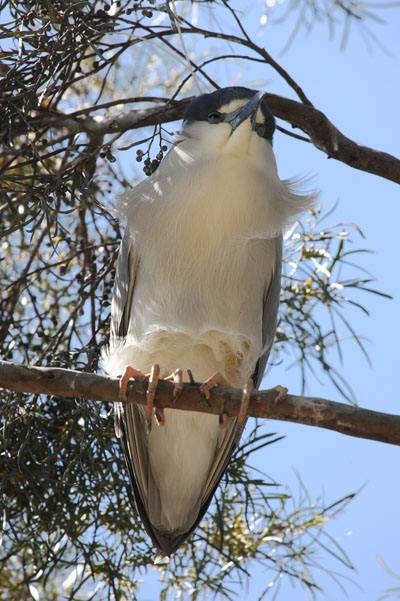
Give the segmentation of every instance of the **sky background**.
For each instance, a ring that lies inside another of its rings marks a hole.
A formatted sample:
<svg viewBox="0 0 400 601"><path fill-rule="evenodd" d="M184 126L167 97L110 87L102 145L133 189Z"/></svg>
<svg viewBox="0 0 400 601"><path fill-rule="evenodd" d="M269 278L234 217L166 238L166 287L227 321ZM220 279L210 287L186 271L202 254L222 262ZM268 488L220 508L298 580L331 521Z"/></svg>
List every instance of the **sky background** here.
<svg viewBox="0 0 400 601"><path fill-rule="evenodd" d="M378 554L391 570L400 575L400 530L399 517L400 495L400 460L398 448L380 443L353 438L316 428L276 422L274 430L287 436L285 440L260 453L259 462L268 467L268 473L279 481L287 484L294 493L298 490L297 470L312 499L321 495L327 503L362 488L340 517L328 525L329 532L339 539L358 571L353 575L344 570L361 588L349 583L346 588L351 601L374 601L386 590L400 584L383 569L377 560ZM396 377L399 371L400 295L398 256L399 196L398 186L375 176L357 171L334 160L328 160L317 149L277 134L275 149L281 177L311 171L316 174L316 183L321 192L321 200L327 208L337 201L339 206L330 220L358 223L366 238L358 241L356 246L376 251L363 257L363 265L376 279L375 287L394 296L392 302L369 294L363 298L370 313L369 318L359 311L351 311L351 323L355 330L369 339L366 346L372 362L371 369L353 342L347 344L343 365L337 364L342 374L351 384L359 405L363 407L398 414L400 407ZM399 114L399 12L387 12L388 26L373 29L393 55L389 56L376 47L370 53L356 30L351 33L345 52L338 51L339 39L328 42L326 26L315 27L310 35L300 35L279 61L302 87L315 105L326 114L341 131L357 142L398 155L400 127ZM268 373L268 386L279 381L295 393L300 392L295 371L286 372L283 365ZM340 397L327 380L321 384L312 379L306 391L311 395L341 401ZM336 601L347 598L334 583L321 574L319 582L324 588L328 599ZM276 57L282 44L280 28L271 26L268 33L268 50ZM301 598L301 594L281 591L280 598L288 600ZM273 78L268 89L280 93L279 79Z"/></svg>
<svg viewBox="0 0 400 601"><path fill-rule="evenodd" d="M300 491L299 476L312 500L321 499L328 504L352 492L361 491L340 516L326 526L329 533L338 540L354 564L354 573L330 560L327 565L351 578L352 582L342 580L348 596L331 579L320 573L317 580L325 591L316 598L330 600L375 601L388 589L400 586L400 582L388 574L379 563L378 556L400 577L400 527L399 518L400 496L400 456L398 447L350 437L316 428L280 422L265 423L265 430L287 435L285 439L260 452L252 461L278 482L286 485L296 498ZM336 361L335 365L349 382L361 407L399 414L400 406L397 378L400 368L399 340L400 336L399 235L400 198L398 186L379 177L355 170L326 156L309 144L302 143L276 132L274 147L281 178L307 174L315 174L315 186L322 191L320 198L326 210L338 201L338 208L326 223L355 222L362 230L366 239L354 237L354 248L372 249L375 253L364 255L362 264L376 279L374 287L393 296L393 301L366 294L358 297L368 307L370 318L360 311L351 311L346 314L357 333L368 339L365 343L372 362L371 368L354 343L345 343L343 365ZM400 120L399 50L400 38L400 9L388 9L377 13L388 22L384 25L370 21L368 26L391 53L384 52L376 45L369 49L359 29L355 26L350 33L345 50L340 50L340 25L335 37L330 40L327 23L316 24L310 33L301 30L288 50L280 55L294 25L295 16L289 17L280 26L269 23L261 32L259 25L263 2L253 2L245 20L249 31L300 85L312 102L346 135L357 142L399 156ZM235 84L260 87L273 93L288 95L288 88L270 68L257 65L251 70L220 69L218 82L221 87ZM278 384L286 385L293 394L301 394L299 373L283 364L272 368L264 380L262 389ZM322 376L320 381L309 379L306 394L338 401L343 400L328 380ZM270 575L255 568L249 589L243 594L238 590L239 598L254 600L270 579ZM141 600L154 599L160 591L155 575L148 574L140 594ZM277 599L292 601L305 598L301 589L284 582ZM399 592L387 598L400 598Z"/></svg>

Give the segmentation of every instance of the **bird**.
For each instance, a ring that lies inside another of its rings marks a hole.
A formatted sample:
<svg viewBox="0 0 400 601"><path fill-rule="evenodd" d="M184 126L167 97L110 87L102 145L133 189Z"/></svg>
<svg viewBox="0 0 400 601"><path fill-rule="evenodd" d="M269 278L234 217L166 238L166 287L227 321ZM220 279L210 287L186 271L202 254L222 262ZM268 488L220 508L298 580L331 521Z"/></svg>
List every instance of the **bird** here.
<svg viewBox="0 0 400 601"><path fill-rule="evenodd" d="M153 174L120 197L117 208L126 227L119 251L111 308L110 344L103 354L103 368L111 376L120 378L120 400L125 400L130 377L149 377L147 407L123 402L115 403L115 430L121 444L139 515L156 550L155 562L167 561L196 529L207 510L239 440L246 419L245 410L235 419L175 409L153 409L159 377L174 381L174 396L179 395L186 370L192 369L206 399L216 384L243 388L243 406L247 406L252 387L259 388L275 337L281 288L282 242L284 233L314 202L313 194L300 192L298 179L280 180L272 145L275 120L262 91L236 86L223 88L196 97L187 105L181 130L176 136L170 149ZM286 388L277 387L278 395L285 395Z"/></svg>

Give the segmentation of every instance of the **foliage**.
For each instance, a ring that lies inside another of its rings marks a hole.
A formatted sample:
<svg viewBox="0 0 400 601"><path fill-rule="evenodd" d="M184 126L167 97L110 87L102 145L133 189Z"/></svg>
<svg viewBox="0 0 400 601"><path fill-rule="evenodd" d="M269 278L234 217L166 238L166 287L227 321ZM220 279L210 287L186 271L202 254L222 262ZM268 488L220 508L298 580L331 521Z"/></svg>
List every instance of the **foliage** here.
<svg viewBox="0 0 400 601"><path fill-rule="evenodd" d="M329 36L332 40L339 31L340 35L340 49L345 50L352 29L357 28L363 38L368 50L377 45L385 50L384 45L371 27L371 23L382 25L386 22L382 15L381 9L398 6L398 2L383 2L379 4L367 2L359 2L352 0L332 0L328 1L314 0L291 0L282 3L277 0L265 0L264 15L261 18L261 24L266 25L270 18L274 24L282 24L292 17L293 26L285 45L283 51L289 48L301 30L310 32L316 24L324 22L329 31ZM377 12L378 7L381 11Z"/></svg>
<svg viewBox="0 0 400 601"><path fill-rule="evenodd" d="M384 592L376 601L383 601L387 599L400 599L400 587L392 587ZM388 567L380 556L378 556L378 560L381 565L386 572L393 578L400 581L400 575L395 573Z"/></svg>
<svg viewBox="0 0 400 601"><path fill-rule="evenodd" d="M3 551L0 589L20 599L33 589L39 590L42 599L71 599L90 598L93 591L96 599L136 599L142 569L151 566L154 552L132 506L130 488L123 474L123 461L117 449L110 415L96 405L53 398L43 400L11 399L2 407L2 421L6 424L2 453L3 527ZM223 598L232 599L234 584L246 582L252 561L269 566L269 580L284 574L299 580L311 590L318 587L313 577L321 550L328 549L346 565L352 567L345 555L321 528L344 506L351 496L325 508L314 502L310 507L304 499L297 505L285 494L276 491L276 486L262 474L257 477L249 471L249 459L254 451L279 440L275 435L261 433L257 424L249 438L237 451L211 511L188 543L174 556L169 564L159 568L162 584L161 598L178 598L185 590L194 599L202 598L205 593L220 593Z"/></svg>
<svg viewBox="0 0 400 601"><path fill-rule="evenodd" d="M137 145L136 158L147 174L156 168L172 137L164 124L182 115L166 116L166 109L179 107L179 97L215 86L223 68L255 61L277 72L300 98L305 98L301 89L262 47L252 42L239 18L243 16L231 2L127 2L35 1L1 3L5 24L0 26L2 44L0 129L2 149L0 160L0 282L0 344L2 358L40 365L60 365L86 371L98 370L99 349L107 342L110 298L121 231L110 209L112 194L129 187L138 174L123 159L125 150ZM121 454L114 437L110 407L61 398L46 398L1 392L1 488L2 544L0 590L8 599L37 598L49 599L125 599L137 597L141 578L152 561L152 551L134 510ZM159 567L162 583L161 597L185 595L196 600L212 593L231 599L237 582L245 584L253 561L268 569L269 581L284 575L297 580L312 591L317 585L318 554L327 549L347 565L351 563L325 532L324 525L346 502L347 498L325 508L304 498L297 504L249 465L252 453L278 438L261 433L257 424L235 456L212 508L195 535L169 565ZM322 213L320 207L287 238L287 272L284 279L277 352L293 353L302 370L323 368L347 396L351 395L330 364L328 349L340 348L335 319L342 320L351 336L361 344L343 314L353 288L369 290L370 279L359 276L354 270L344 277L342 270L355 251L349 249L351 228L321 228ZM347 3L327 2L340 14L363 19L362 10ZM311 11L310 2L290 2L291 9ZM320 311L332 316L331 328L324 329ZM155 104L160 109L146 122L150 107ZM316 20L321 17L320 4L314 2ZM225 24L223 33L214 21L219 17ZM126 114L135 118L126 125Z"/></svg>
<svg viewBox="0 0 400 601"><path fill-rule="evenodd" d="M363 291L391 298L387 295L371 288L372 278L358 266L359 256L369 251L351 247L353 234L363 235L355 224L344 224L340 223L322 228L322 223L334 210L335 206L326 214L322 214L322 205L318 205L304 224L298 224L295 231L289 234L286 241L285 271L282 282L282 294L277 336L276 352L291 353L294 357L294 362L300 369L304 388L307 372L317 373L322 369L342 395L351 402L356 402L350 386L333 365L330 352L335 349L341 362L343 341L351 339L355 342L368 361L370 361L362 340L353 329L344 308L354 307L368 314L367 310L353 294Z"/></svg>

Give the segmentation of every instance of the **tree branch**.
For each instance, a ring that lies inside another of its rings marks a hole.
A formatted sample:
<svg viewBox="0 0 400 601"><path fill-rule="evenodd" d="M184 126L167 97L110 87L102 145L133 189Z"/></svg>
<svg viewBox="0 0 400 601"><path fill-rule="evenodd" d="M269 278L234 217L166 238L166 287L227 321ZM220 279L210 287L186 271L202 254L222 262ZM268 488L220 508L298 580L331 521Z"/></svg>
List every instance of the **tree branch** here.
<svg viewBox="0 0 400 601"><path fill-rule="evenodd" d="M294 127L299 128L310 137L312 143L329 157L345 163L354 168L374 174L400 184L400 160L390 154L367 147L357 143L348 138L337 129L322 112L310 105L301 103L275 94L266 93L266 100L271 110L275 116L288 122ZM84 132L90 137L101 137L107 134L132 130L147 126L153 126L158 123L165 123L182 119L186 107L193 97L176 101L148 109L125 111L110 118L100 117L83 116L81 112L68 114L46 111L40 114L32 124L34 128L55 127L66 128L73 132ZM19 127L14 127L14 134L21 133L22 122Z"/></svg>
<svg viewBox="0 0 400 601"><path fill-rule="evenodd" d="M309 135L312 142L316 147L326 153L329 158L334 158L354 168L374 174L400 184L400 160L390 154L367 147L357 143L348 138L337 129L322 112L311 106L283 97L268 93L265 98L271 110L275 116L285 120Z"/></svg>
<svg viewBox="0 0 400 601"><path fill-rule="evenodd" d="M381 413L318 398L287 395L286 399L275 402L277 393L274 389L265 391L255 391L252 395L248 412L248 416L305 424L333 430L347 435L400 445L400 416ZM0 387L18 392L53 395L69 397L79 397L94 401L118 402L119 380L101 375L51 367L28 367L9 362L0 361ZM225 412L232 416L238 415L242 393L240 389L218 387L212 390L209 406L205 401L198 384L185 384L182 393L174 404L172 400L173 383L161 380L157 389L156 403L158 407L170 408L214 414ZM128 401L146 405L147 381L142 378L132 381L128 388Z"/></svg>

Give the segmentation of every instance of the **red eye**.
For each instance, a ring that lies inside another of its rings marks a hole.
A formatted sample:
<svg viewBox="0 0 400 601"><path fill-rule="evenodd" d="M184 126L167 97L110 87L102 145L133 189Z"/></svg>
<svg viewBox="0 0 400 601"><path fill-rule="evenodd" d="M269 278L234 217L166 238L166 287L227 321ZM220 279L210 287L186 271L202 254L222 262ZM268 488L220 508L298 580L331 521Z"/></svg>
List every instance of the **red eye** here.
<svg viewBox="0 0 400 601"><path fill-rule="evenodd" d="M256 133L261 137L265 137L266 132L266 128L265 124L256 124L255 129Z"/></svg>
<svg viewBox="0 0 400 601"><path fill-rule="evenodd" d="M208 118L208 122L212 124L219 123L223 121L224 120L224 116L220 113L216 111L209 113Z"/></svg>

